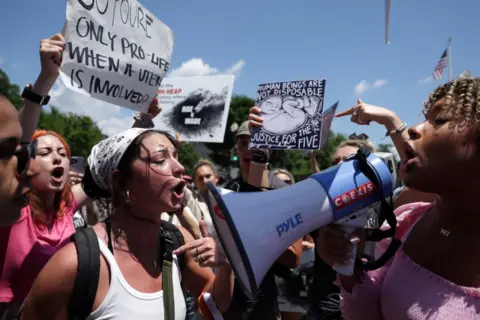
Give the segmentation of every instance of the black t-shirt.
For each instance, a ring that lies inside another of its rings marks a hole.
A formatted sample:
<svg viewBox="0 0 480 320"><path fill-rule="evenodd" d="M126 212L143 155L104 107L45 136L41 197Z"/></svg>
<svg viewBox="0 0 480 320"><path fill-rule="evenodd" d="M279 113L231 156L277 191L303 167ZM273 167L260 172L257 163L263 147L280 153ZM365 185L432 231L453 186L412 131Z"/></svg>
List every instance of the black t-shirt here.
<svg viewBox="0 0 480 320"><path fill-rule="evenodd" d="M269 270L260 286L258 295L255 300L251 300L246 296L237 280L235 279L234 292L231 304L229 310L224 316L225 319L234 320L252 320L256 319L269 320L275 320L280 319L280 312L278 307L277 292L277 288L273 272ZM239 192L259 191L255 188L246 183L240 177L226 182L223 188ZM275 189L288 186L288 185L271 173L269 173L270 188Z"/></svg>

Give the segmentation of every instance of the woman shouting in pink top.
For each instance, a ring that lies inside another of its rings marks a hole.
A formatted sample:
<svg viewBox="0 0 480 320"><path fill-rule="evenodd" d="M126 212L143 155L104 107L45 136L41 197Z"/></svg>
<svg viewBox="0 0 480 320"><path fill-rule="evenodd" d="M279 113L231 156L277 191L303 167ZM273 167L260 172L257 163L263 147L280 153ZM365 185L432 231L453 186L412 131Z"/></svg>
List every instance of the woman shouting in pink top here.
<svg viewBox="0 0 480 320"><path fill-rule="evenodd" d="M435 204L415 203L402 206L396 210L398 221L397 238L402 240L403 244L389 263L380 269L365 273L358 269L351 277L340 276L343 315L346 320L357 319L433 319L464 320L480 318L480 210L478 202L480 191L480 79L461 78L435 89L425 104L425 121L408 129L409 138L404 145L404 181L407 186L423 192L437 194L439 199ZM363 243L364 233L360 230L356 237L346 241L341 230L334 226L328 226L321 232L316 247L322 258L330 264L346 261L351 243Z"/></svg>

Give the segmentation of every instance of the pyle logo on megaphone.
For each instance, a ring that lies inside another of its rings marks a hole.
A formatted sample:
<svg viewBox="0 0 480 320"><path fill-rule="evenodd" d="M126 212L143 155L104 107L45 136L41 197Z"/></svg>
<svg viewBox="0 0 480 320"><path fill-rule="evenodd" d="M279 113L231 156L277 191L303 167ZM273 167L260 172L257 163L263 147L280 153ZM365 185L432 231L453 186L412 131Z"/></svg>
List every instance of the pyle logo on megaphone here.
<svg viewBox="0 0 480 320"><path fill-rule="evenodd" d="M277 226L276 229L279 237L280 237L284 234L285 234L290 230L295 228L299 225L303 223L303 219L302 218L301 213L297 213L297 214L289 218Z"/></svg>

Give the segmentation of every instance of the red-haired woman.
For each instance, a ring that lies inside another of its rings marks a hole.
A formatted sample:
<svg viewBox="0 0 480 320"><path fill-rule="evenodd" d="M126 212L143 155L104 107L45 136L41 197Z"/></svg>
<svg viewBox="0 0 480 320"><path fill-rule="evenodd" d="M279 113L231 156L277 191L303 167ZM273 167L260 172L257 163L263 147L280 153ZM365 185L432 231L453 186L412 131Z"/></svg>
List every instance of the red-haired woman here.
<svg viewBox="0 0 480 320"><path fill-rule="evenodd" d="M29 195L29 204L22 209L20 217L16 223L9 227L0 229L0 258L1 266L0 289L0 300L4 316L7 320L14 315L28 293L33 282L38 274L51 257L68 242L70 237L75 231L73 216L78 206L83 204L87 198L79 186L72 189L67 180L70 163L70 148L63 138L56 132L43 130L36 130L31 140L37 142L37 152L35 163L37 171L32 180L33 191Z"/></svg>

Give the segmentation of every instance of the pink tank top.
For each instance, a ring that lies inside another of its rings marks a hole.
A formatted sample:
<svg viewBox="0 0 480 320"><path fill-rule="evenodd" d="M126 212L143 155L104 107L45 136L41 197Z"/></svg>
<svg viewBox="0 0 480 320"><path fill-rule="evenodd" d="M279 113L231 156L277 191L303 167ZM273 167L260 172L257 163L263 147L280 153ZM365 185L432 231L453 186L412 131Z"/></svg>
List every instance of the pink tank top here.
<svg viewBox="0 0 480 320"><path fill-rule="evenodd" d="M76 231L73 222L73 216L77 209L77 204L74 199L71 205L68 209L68 213L61 219L57 220L50 231L46 228L37 226L33 221L29 205L22 209L20 218L14 225L4 228L0 228L0 302L10 302L14 301L21 302L25 299L37 275L52 256L65 245L69 242L71 235Z"/></svg>

